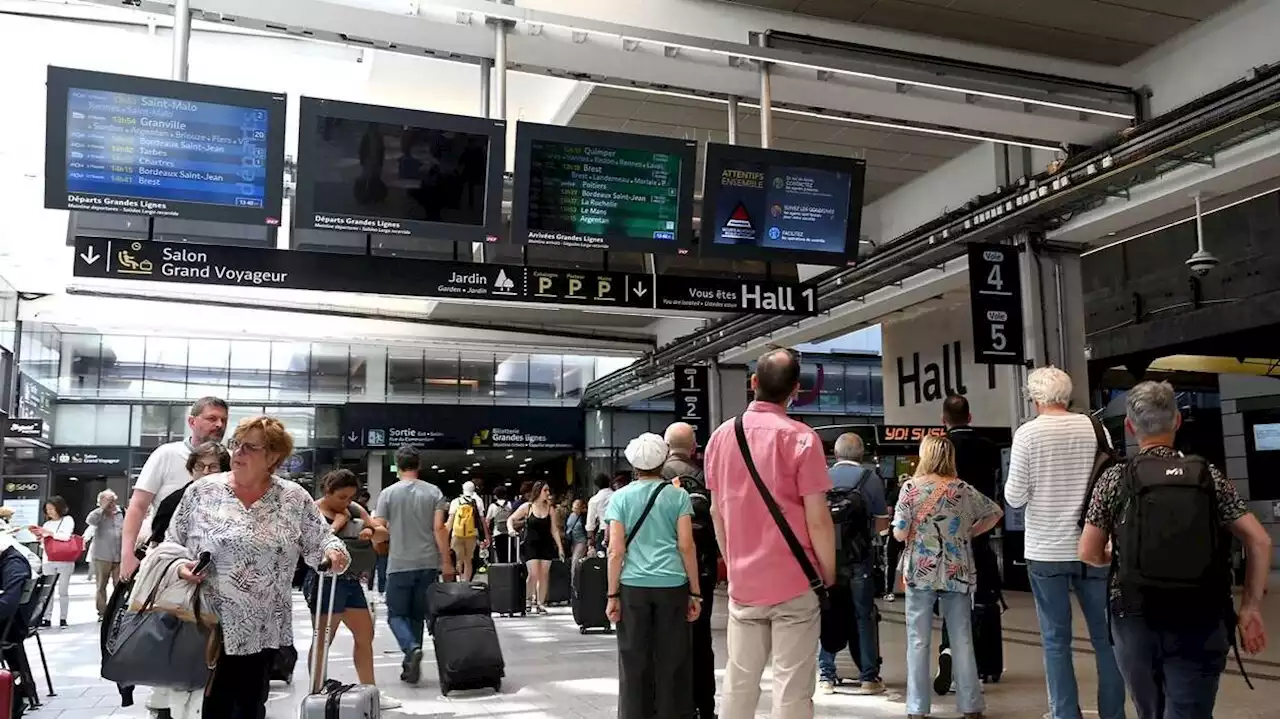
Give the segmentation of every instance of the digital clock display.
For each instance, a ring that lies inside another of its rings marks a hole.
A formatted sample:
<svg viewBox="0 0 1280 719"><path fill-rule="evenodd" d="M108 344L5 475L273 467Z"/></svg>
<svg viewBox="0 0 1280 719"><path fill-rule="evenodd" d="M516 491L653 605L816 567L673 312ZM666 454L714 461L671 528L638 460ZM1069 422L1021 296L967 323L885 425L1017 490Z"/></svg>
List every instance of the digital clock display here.
<svg viewBox="0 0 1280 719"><path fill-rule="evenodd" d="M918 442L928 436L946 436L946 428L938 426L912 426L890 425L881 427L881 442L898 443Z"/></svg>

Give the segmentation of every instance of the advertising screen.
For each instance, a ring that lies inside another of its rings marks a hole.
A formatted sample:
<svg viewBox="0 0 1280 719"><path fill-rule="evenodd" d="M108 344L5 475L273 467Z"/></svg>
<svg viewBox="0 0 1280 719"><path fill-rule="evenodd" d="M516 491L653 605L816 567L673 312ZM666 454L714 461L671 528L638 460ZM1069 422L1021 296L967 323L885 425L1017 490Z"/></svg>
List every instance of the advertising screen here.
<svg viewBox="0 0 1280 719"><path fill-rule="evenodd" d="M45 205L52 208L269 225L279 224L283 172L285 96L249 91L49 67Z"/></svg>
<svg viewBox="0 0 1280 719"><path fill-rule="evenodd" d="M1254 449L1259 452L1280 451L1280 423L1253 424L1254 444Z"/></svg>
<svg viewBox="0 0 1280 719"><path fill-rule="evenodd" d="M298 205L295 215L295 227L397 235L417 235L459 241L495 241L500 218L502 173L505 160L505 121L302 98L300 115Z"/></svg>
<svg viewBox="0 0 1280 719"><path fill-rule="evenodd" d="M533 245L608 250L687 253L692 241L692 201L696 142L520 123L518 127L513 232L513 241Z"/></svg>
<svg viewBox="0 0 1280 719"><path fill-rule="evenodd" d="M708 144L701 224L701 251L704 256L741 257L769 260L788 260L827 265L849 265L856 262L865 170L863 160L803 154L746 147Z"/></svg>

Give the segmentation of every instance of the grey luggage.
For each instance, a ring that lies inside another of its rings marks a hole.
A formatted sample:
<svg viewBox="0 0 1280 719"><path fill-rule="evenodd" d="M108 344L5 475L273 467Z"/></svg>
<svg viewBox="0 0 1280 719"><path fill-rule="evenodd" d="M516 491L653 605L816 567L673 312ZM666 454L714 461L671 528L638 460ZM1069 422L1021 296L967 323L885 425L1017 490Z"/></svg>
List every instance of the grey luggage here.
<svg viewBox="0 0 1280 719"><path fill-rule="evenodd" d="M376 686L343 684L335 680L325 679L322 684L319 692L305 696L300 706L299 719L380 719L380 695ZM322 565L317 583L315 616L313 620L314 638L313 663L310 668L311 684L308 689L314 687L316 677L324 677L327 670L327 663L331 640L328 623L323 627L319 626L322 607L332 608L335 596L337 576L323 571L327 565ZM326 578L329 585L327 604L322 603Z"/></svg>

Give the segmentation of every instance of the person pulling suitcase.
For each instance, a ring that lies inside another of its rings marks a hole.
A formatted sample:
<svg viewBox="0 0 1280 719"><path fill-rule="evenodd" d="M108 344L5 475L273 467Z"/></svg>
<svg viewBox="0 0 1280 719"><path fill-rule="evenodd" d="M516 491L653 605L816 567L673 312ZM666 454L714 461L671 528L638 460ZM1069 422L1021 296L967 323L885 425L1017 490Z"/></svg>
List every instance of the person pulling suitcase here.
<svg viewBox="0 0 1280 719"><path fill-rule="evenodd" d="M338 681L326 678L328 657L332 637L331 622L321 623L320 618L327 615L317 610L313 620L313 647L310 674L309 694L303 698L299 713L300 719L379 719L381 707L380 695L377 686L361 684L344 684ZM325 596L325 586L328 586L328 606L333 606L339 575L329 572L330 566L327 558L319 565L316 592L317 598Z"/></svg>

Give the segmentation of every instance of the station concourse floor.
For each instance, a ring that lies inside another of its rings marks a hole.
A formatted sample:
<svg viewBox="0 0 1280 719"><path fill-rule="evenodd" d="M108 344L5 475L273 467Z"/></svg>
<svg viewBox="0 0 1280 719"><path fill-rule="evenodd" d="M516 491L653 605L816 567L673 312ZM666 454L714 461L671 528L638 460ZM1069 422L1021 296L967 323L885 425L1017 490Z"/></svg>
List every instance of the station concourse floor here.
<svg viewBox="0 0 1280 719"><path fill-rule="evenodd" d="M412 688L398 682L400 657L379 605L375 643L375 666L382 689L404 702L403 708L385 715L431 719L497 718L506 719L590 719L616 716L617 689L616 640L613 635L580 635L567 607L551 607L549 615L496 619L508 668L501 695L489 690L453 693L446 699L439 694L432 650L426 648L421 685ZM72 582L71 627L41 632L58 696L49 699L34 640L27 645L44 706L27 716L37 719L91 719L99 717L146 717L145 689L138 688L134 708L120 708L117 688L99 677L100 657L91 582L79 574ZM1005 675L1000 683L986 686L988 716L994 719L1040 719L1047 710L1041 653L1030 594L1010 593L1005 621ZM901 600L882 604L881 645L888 693L878 697L858 697L840 689L836 695L816 697L817 717L904 717L905 637ZM1272 643L1265 655L1245 662L1257 689L1250 692L1230 661L1219 696L1215 719L1280 718L1275 699L1280 696L1280 596L1270 595L1265 614ZM297 595L294 608L295 640L302 656L292 686L274 682L267 715L272 719L293 719L306 684L305 649L311 634L304 605ZM1077 620L1075 649L1076 669L1087 717L1095 715L1096 674L1083 624ZM331 658L329 676L354 682L349 635L341 629ZM722 587L718 596L714 622L718 659L725 651L726 602ZM953 697L935 698L932 718L957 717ZM847 651L838 660L841 676L857 676ZM769 686L767 671L758 716L768 716Z"/></svg>

